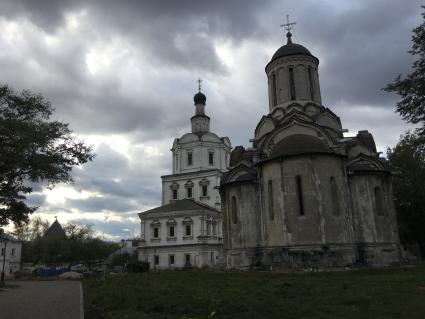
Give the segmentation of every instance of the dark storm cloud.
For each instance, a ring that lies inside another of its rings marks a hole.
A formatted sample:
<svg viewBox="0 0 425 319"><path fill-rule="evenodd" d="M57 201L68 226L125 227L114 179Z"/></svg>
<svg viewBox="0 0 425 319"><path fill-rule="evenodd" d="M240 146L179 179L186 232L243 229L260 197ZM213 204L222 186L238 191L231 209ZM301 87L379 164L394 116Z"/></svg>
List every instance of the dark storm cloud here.
<svg viewBox="0 0 425 319"><path fill-rule="evenodd" d="M95 161L89 163L82 169L78 169L74 170L73 175L76 187L86 191L102 194L105 198L95 197L90 197L85 200L70 200L70 203L78 206L82 210L94 212L100 212L108 208L109 203L111 203L109 211L121 212L140 209L141 206L152 206L156 205L160 202L161 194L159 182L159 175L167 169L166 164L168 164L168 156L156 158L149 161L141 155L135 158L138 163L134 165L123 155L115 151L106 145L102 143L95 151L97 154ZM138 203L138 207L133 204Z"/></svg>

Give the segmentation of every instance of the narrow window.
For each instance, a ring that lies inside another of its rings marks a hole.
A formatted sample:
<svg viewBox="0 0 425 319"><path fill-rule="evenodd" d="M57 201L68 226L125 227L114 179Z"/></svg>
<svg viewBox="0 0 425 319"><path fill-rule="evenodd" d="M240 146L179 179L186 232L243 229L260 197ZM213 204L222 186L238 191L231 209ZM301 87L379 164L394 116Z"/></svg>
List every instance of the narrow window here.
<svg viewBox="0 0 425 319"><path fill-rule="evenodd" d="M154 227L153 230L154 234L153 235L154 238L159 238L159 228L158 227Z"/></svg>
<svg viewBox="0 0 425 319"><path fill-rule="evenodd" d="M312 72L312 68L310 67L308 67L308 74L309 82L310 92L310 96L311 100L314 100L314 84Z"/></svg>
<svg viewBox="0 0 425 319"><path fill-rule="evenodd" d="M175 236L174 227L175 226L170 226L169 229L169 237L174 237Z"/></svg>
<svg viewBox="0 0 425 319"><path fill-rule="evenodd" d="M185 254L185 266L190 266L191 264L191 255L189 254Z"/></svg>
<svg viewBox="0 0 425 319"><path fill-rule="evenodd" d="M236 197L234 196L232 196L231 201L231 208L232 222L233 224L237 224L238 222L237 209L238 211Z"/></svg>
<svg viewBox="0 0 425 319"><path fill-rule="evenodd" d="M211 236L211 223L209 222L207 222L207 236Z"/></svg>
<svg viewBox="0 0 425 319"><path fill-rule="evenodd" d="M330 179L330 187L332 206L332 211L334 216L339 216L340 214L339 198L338 189L336 184L335 177L332 176Z"/></svg>
<svg viewBox="0 0 425 319"><path fill-rule="evenodd" d="M154 258L154 263L155 265L159 265L159 255L155 255Z"/></svg>
<svg viewBox="0 0 425 319"><path fill-rule="evenodd" d="M272 222L274 219L274 206L273 193L273 189L272 180L269 180L268 183L268 199L269 213L269 217Z"/></svg>
<svg viewBox="0 0 425 319"><path fill-rule="evenodd" d="M11 256L14 256L15 254L15 248L12 248L11 252Z"/></svg>
<svg viewBox="0 0 425 319"><path fill-rule="evenodd" d="M210 252L210 261L211 263L214 262L214 252Z"/></svg>
<svg viewBox="0 0 425 319"><path fill-rule="evenodd" d="M299 215L303 216L305 215L303 199L302 184L301 176L297 175L295 178L296 184L296 192L298 203Z"/></svg>
<svg viewBox="0 0 425 319"><path fill-rule="evenodd" d="M5 248L2 248L1 251L1 256L4 256L5 254Z"/></svg>
<svg viewBox="0 0 425 319"><path fill-rule="evenodd" d="M187 190L187 198L192 198L193 196L193 191L192 187L188 187Z"/></svg>
<svg viewBox="0 0 425 319"><path fill-rule="evenodd" d="M188 153L187 156L187 164L188 166L192 166L193 164L193 155L192 153Z"/></svg>
<svg viewBox="0 0 425 319"><path fill-rule="evenodd" d="M217 236L217 224L215 223L213 223L213 236Z"/></svg>
<svg viewBox="0 0 425 319"><path fill-rule="evenodd" d="M202 196L208 196L208 187L206 186L202 186Z"/></svg>
<svg viewBox="0 0 425 319"><path fill-rule="evenodd" d="M173 255L169 255L169 263L170 265L174 265L175 263L175 256Z"/></svg>
<svg viewBox="0 0 425 319"><path fill-rule="evenodd" d="M276 88L277 90L276 83L276 76L274 73L272 76L272 93L273 101L272 99L273 106L277 105L277 95Z"/></svg>
<svg viewBox="0 0 425 319"><path fill-rule="evenodd" d="M294 75L293 68L289 68L289 74L290 90L291 100L295 100L296 98L295 90L295 86Z"/></svg>
<svg viewBox="0 0 425 319"><path fill-rule="evenodd" d="M378 186L374 187L375 201L376 212L378 216L383 216L384 214L384 206L382 192L381 188Z"/></svg>
<svg viewBox="0 0 425 319"><path fill-rule="evenodd" d="M172 190L173 194L173 199L176 200L178 199L178 191L179 190L176 189Z"/></svg>
<svg viewBox="0 0 425 319"><path fill-rule="evenodd" d="M191 225L186 225L185 228L185 236L191 236Z"/></svg>
<svg viewBox="0 0 425 319"><path fill-rule="evenodd" d="M209 165L214 165L214 154L213 152L209 152Z"/></svg>

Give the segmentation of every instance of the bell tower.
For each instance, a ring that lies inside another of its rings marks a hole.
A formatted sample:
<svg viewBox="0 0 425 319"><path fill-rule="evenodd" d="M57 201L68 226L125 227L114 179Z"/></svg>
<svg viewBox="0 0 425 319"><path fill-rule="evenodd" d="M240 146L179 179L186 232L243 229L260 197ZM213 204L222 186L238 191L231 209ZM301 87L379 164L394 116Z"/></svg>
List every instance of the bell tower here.
<svg viewBox="0 0 425 319"><path fill-rule="evenodd" d="M199 77L198 82L198 93L194 95L195 115L191 119L192 133L205 133L210 131L210 119L205 113L206 96L201 92L201 85L202 81Z"/></svg>

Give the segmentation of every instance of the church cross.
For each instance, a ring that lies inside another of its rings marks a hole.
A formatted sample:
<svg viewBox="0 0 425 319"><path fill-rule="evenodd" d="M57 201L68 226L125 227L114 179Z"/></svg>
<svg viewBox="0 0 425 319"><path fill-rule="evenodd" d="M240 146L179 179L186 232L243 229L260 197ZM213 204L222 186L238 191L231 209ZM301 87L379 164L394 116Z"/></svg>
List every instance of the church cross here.
<svg viewBox="0 0 425 319"><path fill-rule="evenodd" d="M202 79L200 78L199 77L197 81L198 83L198 89L200 93L201 91L201 87Z"/></svg>
<svg viewBox="0 0 425 319"><path fill-rule="evenodd" d="M291 30L293 30L293 25L297 24L295 23L297 22L290 22L289 19L289 14L286 15L287 21L287 23L285 24L281 24L281 27L284 27L287 32L286 37L287 35L287 44L293 43L292 42L291 37L292 35Z"/></svg>
<svg viewBox="0 0 425 319"><path fill-rule="evenodd" d="M288 33L289 32L294 28L292 26L296 24L296 22L290 22L289 19L289 14L286 15L287 19L287 23L285 24L281 24L281 27L285 27L285 29Z"/></svg>

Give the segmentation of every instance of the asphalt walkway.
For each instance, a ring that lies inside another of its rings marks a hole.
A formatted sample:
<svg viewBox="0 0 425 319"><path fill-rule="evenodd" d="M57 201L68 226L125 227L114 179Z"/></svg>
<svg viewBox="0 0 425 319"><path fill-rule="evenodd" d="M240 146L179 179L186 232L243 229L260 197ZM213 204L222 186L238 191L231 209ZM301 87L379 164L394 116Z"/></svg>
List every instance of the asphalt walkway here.
<svg viewBox="0 0 425 319"><path fill-rule="evenodd" d="M0 318L16 319L83 319L82 302L82 294L80 282L76 281L7 281L8 285L14 286L13 288L0 290Z"/></svg>

